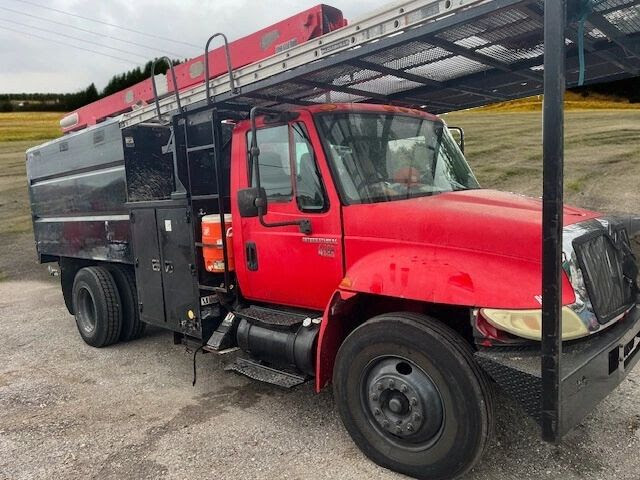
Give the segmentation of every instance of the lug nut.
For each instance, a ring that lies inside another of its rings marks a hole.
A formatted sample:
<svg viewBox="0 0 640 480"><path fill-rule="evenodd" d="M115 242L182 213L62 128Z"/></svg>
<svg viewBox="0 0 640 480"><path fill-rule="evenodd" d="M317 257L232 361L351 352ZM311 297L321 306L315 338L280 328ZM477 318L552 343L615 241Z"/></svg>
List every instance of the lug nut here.
<svg viewBox="0 0 640 480"><path fill-rule="evenodd" d="M409 423L407 426L407 430L411 432L414 431L414 427L413 424Z"/></svg>
<svg viewBox="0 0 640 480"><path fill-rule="evenodd" d="M395 387L395 383L394 380L390 380L388 386L389 384L389 388L393 388Z"/></svg>
<svg viewBox="0 0 640 480"><path fill-rule="evenodd" d="M374 414L377 416L381 415L381 410L377 408L374 410Z"/></svg>
<svg viewBox="0 0 640 480"><path fill-rule="evenodd" d="M402 425L403 421L402 423L402 420L397 420L396 423L398 426Z"/></svg>
<svg viewBox="0 0 640 480"><path fill-rule="evenodd" d="M413 406L417 406L418 402L416 398L412 398L411 401L411 405Z"/></svg>
<svg viewBox="0 0 640 480"><path fill-rule="evenodd" d="M408 391L408 387L406 385L402 385L401 389L402 393L406 393Z"/></svg>

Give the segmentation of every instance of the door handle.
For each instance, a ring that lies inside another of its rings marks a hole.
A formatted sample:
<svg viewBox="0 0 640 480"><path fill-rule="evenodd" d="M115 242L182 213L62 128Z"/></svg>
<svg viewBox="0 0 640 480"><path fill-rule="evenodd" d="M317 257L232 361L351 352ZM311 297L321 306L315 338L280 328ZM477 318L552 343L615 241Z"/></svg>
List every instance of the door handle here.
<svg viewBox="0 0 640 480"><path fill-rule="evenodd" d="M170 274L174 272L174 266L172 262L170 261L165 261L165 273Z"/></svg>
<svg viewBox="0 0 640 480"><path fill-rule="evenodd" d="M245 245L245 253L248 271L258 271L258 265L257 248L255 242L248 241Z"/></svg>

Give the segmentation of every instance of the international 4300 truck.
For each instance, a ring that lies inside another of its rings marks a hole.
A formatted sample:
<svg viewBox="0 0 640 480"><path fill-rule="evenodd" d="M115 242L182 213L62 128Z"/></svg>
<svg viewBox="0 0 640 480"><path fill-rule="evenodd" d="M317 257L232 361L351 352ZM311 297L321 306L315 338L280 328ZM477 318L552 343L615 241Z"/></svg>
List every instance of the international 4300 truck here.
<svg viewBox="0 0 640 480"><path fill-rule="evenodd" d="M257 379L289 388L312 379L318 392L330 384L345 427L365 454L381 465L422 479L452 478L469 470L481 456L493 426L492 390L494 382L514 396L537 421L544 417L540 346L543 333L542 200L482 188L464 157L464 135L425 110L446 111L522 96L542 88L540 35L542 14L540 2L507 0L431 1L404 1L347 27L339 11L322 6L242 41L243 62L233 63L236 42L201 57L133 89L65 117L66 136L27 151L27 168L36 242L40 262L58 262L63 296L85 342L97 348L140 337L147 323L173 331L176 339L217 354L239 349L244 353L229 368ZM621 381L637 360L640 326L635 240L637 221L564 206L560 287L562 364L559 374L558 435L567 432ZM588 54L603 50L602 63L617 57L614 66L633 61L607 44L590 39ZM229 65L212 76L210 61Z"/></svg>

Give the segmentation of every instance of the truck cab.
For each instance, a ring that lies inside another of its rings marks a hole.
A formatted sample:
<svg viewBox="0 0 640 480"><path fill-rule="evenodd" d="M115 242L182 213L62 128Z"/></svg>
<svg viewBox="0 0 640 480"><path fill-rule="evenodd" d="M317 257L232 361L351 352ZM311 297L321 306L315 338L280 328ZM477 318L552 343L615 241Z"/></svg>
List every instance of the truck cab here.
<svg viewBox="0 0 640 480"><path fill-rule="evenodd" d="M249 260L236 262L237 285L247 300L324 311L336 290L455 307L491 310L539 310L541 291L539 275L541 207L540 200L481 188L448 126L440 119L424 112L387 106L345 104L321 106L287 113L284 119L262 117L256 122L257 154L251 155L251 122L239 123L234 130L231 169L231 190L238 193L238 201L232 203L235 258ZM597 229L599 213L565 206L565 226L570 232ZM567 321L567 334L573 339L599 331L599 324L585 316L584 326ZM564 281L564 304L585 306L584 291L577 296L567 272ZM245 194L256 201L261 194L255 190L258 169L264 213L246 212ZM531 340L539 339L539 334L525 328L518 333ZM613 309L616 313L631 299L627 292ZM601 220L602 225L617 222ZM487 316L498 318L497 312Z"/></svg>

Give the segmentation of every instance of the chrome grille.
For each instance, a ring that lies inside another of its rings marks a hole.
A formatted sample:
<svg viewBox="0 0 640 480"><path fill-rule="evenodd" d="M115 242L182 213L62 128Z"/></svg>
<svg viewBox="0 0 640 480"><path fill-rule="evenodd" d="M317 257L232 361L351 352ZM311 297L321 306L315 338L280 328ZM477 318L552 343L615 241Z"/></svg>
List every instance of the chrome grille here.
<svg viewBox="0 0 640 480"><path fill-rule="evenodd" d="M633 304L634 286L635 279L627 278L624 271L624 263L630 253L628 236L623 228L610 233L604 231L594 232L574 240L574 247L590 300L594 311L600 324L606 324L626 311Z"/></svg>

